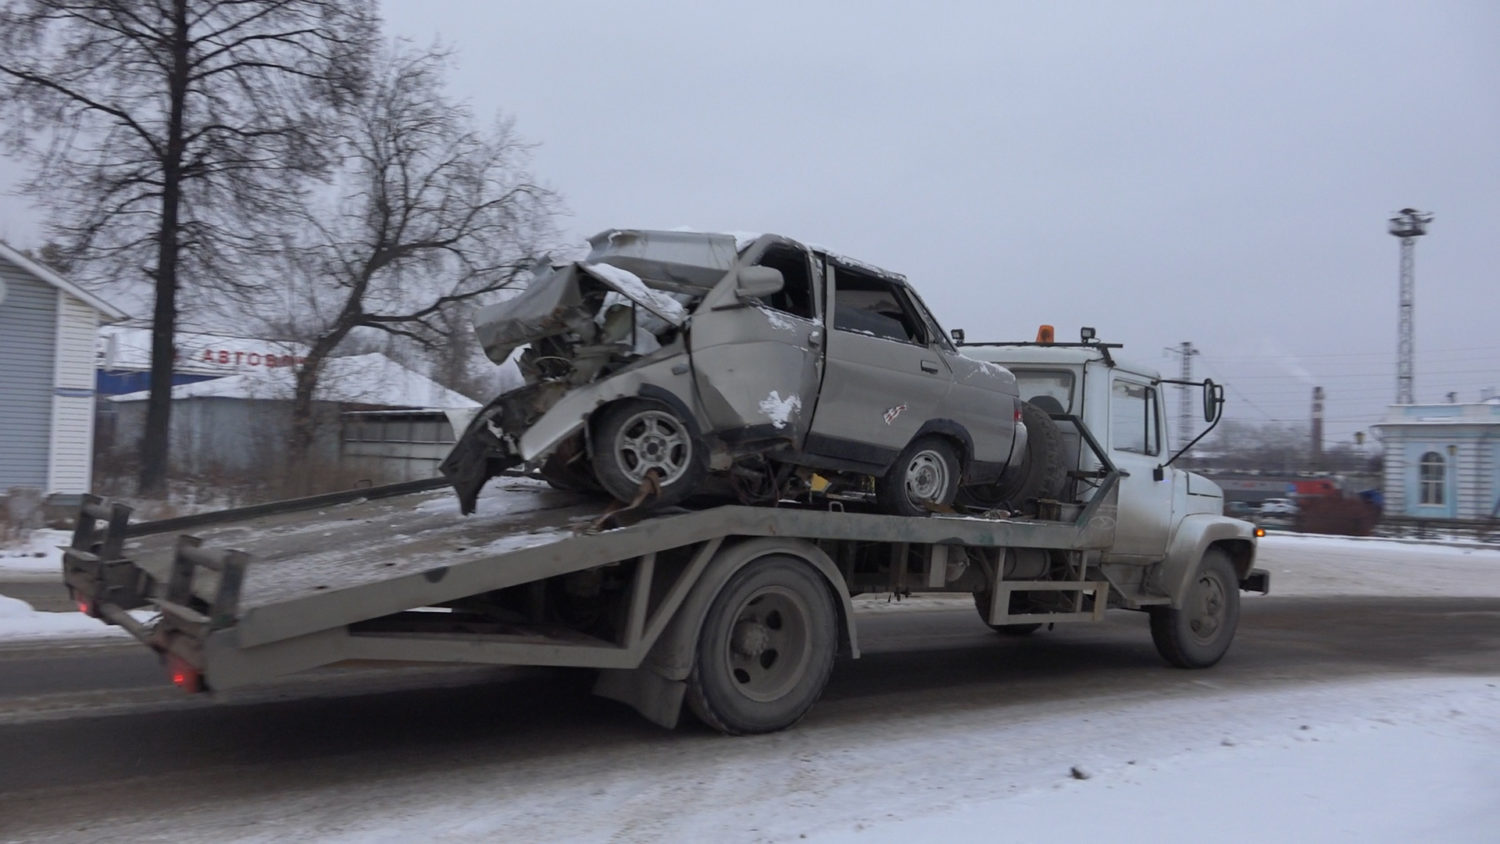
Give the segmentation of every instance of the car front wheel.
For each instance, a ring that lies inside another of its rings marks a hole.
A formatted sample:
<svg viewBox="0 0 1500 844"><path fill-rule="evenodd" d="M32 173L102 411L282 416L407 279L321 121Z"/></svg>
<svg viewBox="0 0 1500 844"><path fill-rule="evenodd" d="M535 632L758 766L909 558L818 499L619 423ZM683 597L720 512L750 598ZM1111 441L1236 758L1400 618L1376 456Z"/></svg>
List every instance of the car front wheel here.
<svg viewBox="0 0 1500 844"><path fill-rule="evenodd" d="M690 425L665 404L641 399L630 399L610 405L602 411L595 428L593 464L596 478L605 491L622 502L630 502L654 485L656 494L642 502L646 506L665 506L677 503L697 489L706 471L706 449Z"/></svg>

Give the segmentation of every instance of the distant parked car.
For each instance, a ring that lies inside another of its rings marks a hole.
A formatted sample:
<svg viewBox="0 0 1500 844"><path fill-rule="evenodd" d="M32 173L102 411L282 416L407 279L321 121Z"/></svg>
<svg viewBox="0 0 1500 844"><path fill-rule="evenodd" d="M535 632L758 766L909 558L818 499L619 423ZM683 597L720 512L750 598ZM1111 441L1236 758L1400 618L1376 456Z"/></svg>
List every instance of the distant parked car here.
<svg viewBox="0 0 1500 844"><path fill-rule="evenodd" d="M1230 517L1248 520L1254 517L1257 512L1255 508L1247 502L1241 501L1227 501L1224 506L1223 514Z"/></svg>
<svg viewBox="0 0 1500 844"><path fill-rule="evenodd" d="M1260 515L1296 515L1299 511L1298 505L1291 498L1268 498L1263 501L1260 508Z"/></svg>

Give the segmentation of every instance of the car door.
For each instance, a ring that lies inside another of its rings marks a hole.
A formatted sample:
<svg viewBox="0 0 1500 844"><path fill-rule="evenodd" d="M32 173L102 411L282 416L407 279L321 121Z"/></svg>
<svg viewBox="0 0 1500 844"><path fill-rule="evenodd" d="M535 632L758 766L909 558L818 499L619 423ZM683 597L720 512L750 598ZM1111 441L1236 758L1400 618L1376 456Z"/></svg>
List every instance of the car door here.
<svg viewBox="0 0 1500 844"><path fill-rule="evenodd" d="M931 332L905 289L905 285L828 257L825 267L825 302L826 350L822 385L805 451L835 467L882 474L926 421L937 415L952 386L952 372L935 345Z"/></svg>
<svg viewBox="0 0 1500 844"><path fill-rule="evenodd" d="M783 274L783 290L757 301L739 302L727 307L701 309L692 316L690 343L695 390L714 433L733 448L754 443L779 442L783 447L800 448L806 435L822 373L823 326L819 318L819 280L808 251L788 242L773 241L753 246L745 254L744 264L773 267Z"/></svg>

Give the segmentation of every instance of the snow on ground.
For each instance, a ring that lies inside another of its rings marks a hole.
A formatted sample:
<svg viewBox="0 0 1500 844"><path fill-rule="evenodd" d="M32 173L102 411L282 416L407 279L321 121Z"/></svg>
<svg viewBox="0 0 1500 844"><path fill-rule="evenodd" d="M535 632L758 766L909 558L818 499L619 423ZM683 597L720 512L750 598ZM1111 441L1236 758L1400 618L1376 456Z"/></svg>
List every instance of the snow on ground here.
<svg viewBox="0 0 1500 844"><path fill-rule="evenodd" d="M1481 548L1468 544L1415 543L1300 534L1272 534L1260 540L1256 565L1271 571L1271 594L1276 596L1381 595L1500 597L1500 548Z"/></svg>
<svg viewBox="0 0 1500 844"><path fill-rule="evenodd" d="M14 540L8 544L0 544L0 581L35 580L61 580L61 547L70 544L72 535L69 531L45 529L33 531L25 540Z"/></svg>
<svg viewBox="0 0 1500 844"><path fill-rule="evenodd" d="M1245 719L1244 699L1224 702L1237 716L1214 726L1226 736L1201 735L1205 745L1173 753L1170 743L1138 753L1140 759L1124 759L1111 748L1048 783L931 812L901 812L896 817L830 824L808 840L827 842L896 842L914 840L1077 840L1104 834L1120 840L1253 842L1268 841L1495 841L1500 819L1500 684L1493 680L1418 680L1339 686L1311 694L1302 691L1268 694L1250 702L1250 709L1278 721L1278 728L1247 740L1234 738ZM1204 724L1201 704L1189 712L1162 711L1110 714L1188 719L1177 740Z"/></svg>
<svg viewBox="0 0 1500 844"><path fill-rule="evenodd" d="M126 631L77 612L42 612L34 610L29 603L0 594L0 642L34 640L48 640L62 638L127 636ZM139 620L146 621L152 617L153 613L136 611L130 614Z"/></svg>

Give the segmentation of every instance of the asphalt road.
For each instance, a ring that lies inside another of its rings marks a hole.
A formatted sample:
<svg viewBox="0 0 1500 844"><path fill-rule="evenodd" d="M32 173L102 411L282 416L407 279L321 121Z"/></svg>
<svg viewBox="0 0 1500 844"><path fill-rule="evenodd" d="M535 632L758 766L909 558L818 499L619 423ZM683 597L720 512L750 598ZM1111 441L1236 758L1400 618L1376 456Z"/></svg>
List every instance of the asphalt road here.
<svg viewBox="0 0 1500 844"><path fill-rule="evenodd" d="M164 823L204 805L246 799L290 799L309 788L404 770L413 775L514 761L516 770L570 756L597 757L601 765L649 754L690 754L726 741L692 723L668 734L619 704L590 697L587 673L536 669L357 669L303 676L224 701L182 696L166 685L152 656L132 646L0 649L0 761L0 840L46 837L108 838L112 819L159 812ZM823 698L799 729L835 727L873 736L912 729L934 713L991 709L998 720L1017 707L1094 698L1105 713L1113 701L1248 692L1272 685L1325 683L1333 680L1426 675L1494 676L1500 669L1500 598L1292 598L1246 598L1237 643L1221 665L1203 672L1165 668L1152 647L1143 615L1117 612L1106 624L1059 627L1020 641L994 635L963 609L871 613L860 620L865 657L839 663Z"/></svg>

